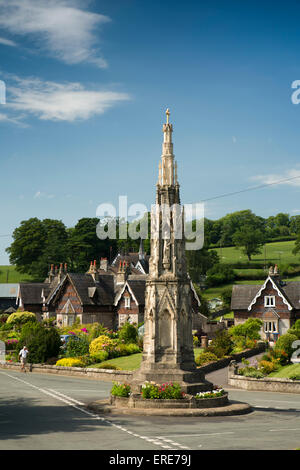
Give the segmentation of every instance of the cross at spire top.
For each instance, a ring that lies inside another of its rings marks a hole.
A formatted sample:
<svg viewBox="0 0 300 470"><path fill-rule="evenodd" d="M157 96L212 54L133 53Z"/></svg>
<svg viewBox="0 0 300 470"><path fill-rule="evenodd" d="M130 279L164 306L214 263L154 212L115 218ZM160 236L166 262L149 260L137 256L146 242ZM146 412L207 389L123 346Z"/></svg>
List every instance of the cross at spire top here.
<svg viewBox="0 0 300 470"><path fill-rule="evenodd" d="M169 120L170 112L168 107L166 111L167 120L167 124L169 124Z"/></svg>

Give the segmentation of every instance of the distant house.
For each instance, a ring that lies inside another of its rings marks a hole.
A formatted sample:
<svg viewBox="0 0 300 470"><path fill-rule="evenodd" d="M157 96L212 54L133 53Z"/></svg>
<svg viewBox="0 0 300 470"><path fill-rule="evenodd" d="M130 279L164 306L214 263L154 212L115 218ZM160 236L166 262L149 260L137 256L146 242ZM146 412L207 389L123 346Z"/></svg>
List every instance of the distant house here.
<svg viewBox="0 0 300 470"><path fill-rule="evenodd" d="M4 283L2 284L1 282L0 287L0 310L3 311L7 310L8 308L12 307L16 309L17 296L19 287L19 284Z"/></svg>
<svg viewBox="0 0 300 470"><path fill-rule="evenodd" d="M117 314L118 326L122 326L124 323L128 322L138 324L143 322L144 318L145 296L145 289L146 279L128 279L122 286L116 294L114 304Z"/></svg>
<svg viewBox="0 0 300 470"><path fill-rule="evenodd" d="M115 321L113 309L114 295L114 279L112 275L103 275L88 273L67 273L63 280L52 291L44 302L44 317L48 318L55 317L59 326L70 326L74 323L75 319L79 319L80 323L91 323L98 322L104 324L106 327L113 328Z"/></svg>
<svg viewBox="0 0 300 470"><path fill-rule="evenodd" d="M212 310L222 306L223 305L223 301L219 298L213 298L208 301L209 308L212 309Z"/></svg>
<svg viewBox="0 0 300 470"><path fill-rule="evenodd" d="M235 325L245 322L249 318L260 318L263 322L261 333L262 338L276 341L279 335L285 334L290 327L300 318L300 281L286 282L282 281L279 275L277 265L275 269L270 268L269 274L263 285L233 285L231 307L234 313L234 321Z"/></svg>

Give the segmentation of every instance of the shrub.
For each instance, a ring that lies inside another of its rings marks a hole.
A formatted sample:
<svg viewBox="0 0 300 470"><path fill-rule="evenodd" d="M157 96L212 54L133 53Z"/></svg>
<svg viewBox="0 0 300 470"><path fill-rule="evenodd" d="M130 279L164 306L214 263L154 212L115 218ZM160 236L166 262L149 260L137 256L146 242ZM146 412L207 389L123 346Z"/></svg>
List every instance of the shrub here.
<svg viewBox="0 0 300 470"><path fill-rule="evenodd" d="M294 349L292 346L293 342L298 340L296 339L298 339L296 335L287 333L279 337L274 347L274 350L276 354L279 350L280 351L284 352L287 356L287 361L289 361L294 351Z"/></svg>
<svg viewBox="0 0 300 470"><path fill-rule="evenodd" d="M94 362L102 362L108 359L109 355L107 351L101 351L97 353L95 353L93 354L91 358L92 358Z"/></svg>
<svg viewBox="0 0 300 470"><path fill-rule="evenodd" d="M265 374L267 375L277 370L278 369L278 365L275 362L271 361L261 360L259 363L259 370L260 370Z"/></svg>
<svg viewBox="0 0 300 470"><path fill-rule="evenodd" d="M19 341L17 339L11 338L13 339L7 339L5 342L6 347L6 351L15 350L18 346Z"/></svg>
<svg viewBox="0 0 300 470"><path fill-rule="evenodd" d="M83 355L88 353L89 351L89 344L87 339L83 337L76 337L74 338L70 338L67 344L66 351L66 356L69 357L75 357Z"/></svg>
<svg viewBox="0 0 300 470"><path fill-rule="evenodd" d="M229 329L229 333L232 337L234 342L237 338L242 337L246 339L258 340L260 339L260 335L259 333L263 323L260 319L256 318L248 318L244 323L234 326Z"/></svg>
<svg viewBox="0 0 300 470"><path fill-rule="evenodd" d="M253 368L249 368L248 370L244 371L244 373L240 375L244 375L245 377L256 378L264 378L265 376L263 372L258 370L259 369Z"/></svg>
<svg viewBox="0 0 300 470"><path fill-rule="evenodd" d="M137 343L138 337L138 331L137 327L133 325L128 322L126 322L121 328L119 331L119 339L125 343L127 344L130 343Z"/></svg>
<svg viewBox="0 0 300 470"><path fill-rule="evenodd" d="M226 330L224 330L216 333L215 337L212 340L210 346L206 349L210 352L214 354L218 357L221 358L225 356L230 354L232 352L233 344L229 334Z"/></svg>
<svg viewBox="0 0 300 470"><path fill-rule="evenodd" d="M56 366L71 367L84 367L84 363L81 359L77 358L62 358L56 362Z"/></svg>
<svg viewBox="0 0 300 470"><path fill-rule="evenodd" d="M201 353L198 356L195 361L198 366L201 366L218 360L218 358L214 353L210 352L205 352L205 351Z"/></svg>
<svg viewBox="0 0 300 470"><path fill-rule="evenodd" d="M300 319L298 319L298 321L297 319L295 323L287 332L287 333L292 334L296 336L297 336L298 339L300 339Z"/></svg>
<svg viewBox="0 0 300 470"><path fill-rule="evenodd" d="M4 314L0 314L0 325L6 323L7 320L10 315L11 314L7 314L3 313Z"/></svg>
<svg viewBox="0 0 300 470"><path fill-rule="evenodd" d="M116 370L120 370L122 369L117 366L113 364L109 363L102 363L104 364L99 364L98 367L102 369Z"/></svg>
<svg viewBox="0 0 300 470"><path fill-rule="evenodd" d="M90 344L89 347L89 352L91 356L105 350L106 347L109 346L113 345L113 340L109 338L109 337L105 335L101 335L93 340Z"/></svg>
<svg viewBox="0 0 300 470"><path fill-rule="evenodd" d="M58 356L60 350L61 342L59 332L54 328L46 328L36 322L29 322L22 327L19 343L18 347L21 349L25 344L29 351L28 362L33 363L43 363L47 361L47 359Z"/></svg>
<svg viewBox="0 0 300 470"><path fill-rule="evenodd" d="M183 398L184 394L181 390L180 384L176 383L165 383L161 385L149 383L148 382L142 385L141 394L144 399L179 399Z"/></svg>
<svg viewBox="0 0 300 470"><path fill-rule="evenodd" d="M197 336L193 336L193 344L194 348L197 347L201 346L200 345L200 342L198 337Z"/></svg>
<svg viewBox="0 0 300 470"><path fill-rule="evenodd" d="M110 393L114 396L125 397L129 397L131 389L130 385L128 384L123 384L115 382L113 382L113 386Z"/></svg>
<svg viewBox="0 0 300 470"><path fill-rule="evenodd" d="M125 345L126 349L128 355L135 354L140 352L140 349L138 345L136 344L130 343L132 344L129 344Z"/></svg>
<svg viewBox="0 0 300 470"><path fill-rule="evenodd" d="M36 316L34 313L25 311L23 312L16 312L11 314L7 319L7 324L10 324L14 326L19 326L23 325L28 322L35 322L37 321Z"/></svg>
<svg viewBox="0 0 300 470"><path fill-rule="evenodd" d="M88 330L88 338L90 342L97 338L98 337L103 335L108 336L108 332L107 328L104 327L104 325L96 322L90 325L86 325L86 326Z"/></svg>

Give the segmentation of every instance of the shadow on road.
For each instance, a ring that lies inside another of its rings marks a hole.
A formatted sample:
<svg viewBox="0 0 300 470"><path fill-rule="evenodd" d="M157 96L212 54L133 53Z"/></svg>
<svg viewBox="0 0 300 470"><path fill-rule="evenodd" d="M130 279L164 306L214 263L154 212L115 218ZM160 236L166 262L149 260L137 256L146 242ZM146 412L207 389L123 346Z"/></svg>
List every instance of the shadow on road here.
<svg viewBox="0 0 300 470"><path fill-rule="evenodd" d="M65 433L88 432L97 428L105 433L112 426L108 421L100 420L89 416L83 412L67 405L43 405L39 400L28 398L17 399L11 398L5 398L0 400L0 440L15 439L20 439L30 435L31 436L52 433Z"/></svg>

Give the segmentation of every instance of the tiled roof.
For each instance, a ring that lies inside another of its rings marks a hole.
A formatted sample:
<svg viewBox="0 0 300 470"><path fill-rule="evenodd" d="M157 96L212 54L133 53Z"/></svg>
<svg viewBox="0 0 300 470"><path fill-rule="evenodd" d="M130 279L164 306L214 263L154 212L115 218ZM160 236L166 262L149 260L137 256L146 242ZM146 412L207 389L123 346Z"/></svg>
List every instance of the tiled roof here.
<svg viewBox="0 0 300 470"><path fill-rule="evenodd" d="M243 310L247 309L249 305L258 292L262 286L263 285L233 285L232 294L231 305L231 309L233 310L240 309L238 310Z"/></svg>
<svg viewBox="0 0 300 470"><path fill-rule="evenodd" d="M146 281L144 280L127 280L128 284L134 295L139 305L145 305L145 295Z"/></svg>
<svg viewBox="0 0 300 470"><path fill-rule="evenodd" d="M48 295L49 289L49 284L48 286L43 283L20 283L20 289L19 296L22 300L23 305L26 304L42 304L42 291L44 290L45 294Z"/></svg>

